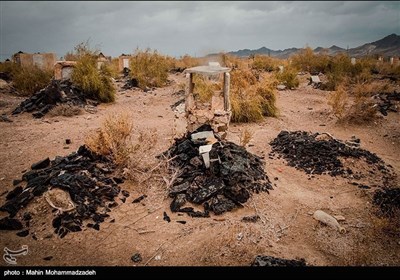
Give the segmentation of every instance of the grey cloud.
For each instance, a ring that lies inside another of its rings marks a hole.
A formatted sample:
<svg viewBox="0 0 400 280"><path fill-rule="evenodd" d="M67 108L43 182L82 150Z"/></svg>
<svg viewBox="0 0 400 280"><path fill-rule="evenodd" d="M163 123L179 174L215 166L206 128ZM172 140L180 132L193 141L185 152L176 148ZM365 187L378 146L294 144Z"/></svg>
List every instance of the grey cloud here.
<svg viewBox="0 0 400 280"><path fill-rule="evenodd" d="M256 2L247 1L239 2L203 2L199 1L191 2L144 2L105 2L14 2L0 1L1 20L0 39L1 61L20 50L28 52L37 52L54 51L60 56L73 49L77 44L90 38L91 45L99 47L104 53L115 56L125 52L133 52L136 47L157 49L162 53L177 56L186 54L203 55L209 52L236 50L242 48L258 48L264 46L274 49L282 49L292 47L302 47L307 44L313 47L319 46L328 47L334 44L344 47L354 47L364 43L376 40L392 33L400 34L399 2L370 1L366 2L353 1L319 2L282 2L278 1Z"/></svg>

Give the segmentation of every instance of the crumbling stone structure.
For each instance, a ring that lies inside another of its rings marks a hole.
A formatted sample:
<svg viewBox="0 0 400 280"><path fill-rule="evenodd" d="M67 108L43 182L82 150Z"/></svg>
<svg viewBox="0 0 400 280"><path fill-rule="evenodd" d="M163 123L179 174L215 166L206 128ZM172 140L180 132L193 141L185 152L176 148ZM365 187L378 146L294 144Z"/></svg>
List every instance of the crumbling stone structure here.
<svg viewBox="0 0 400 280"><path fill-rule="evenodd" d="M223 138L226 136L230 121L231 115L231 107L229 98L230 84L230 73L229 75L230 68L222 67L217 63L211 63L207 66L199 66L186 69L185 71L187 79L187 83L185 95L185 114L187 121L187 131L193 131L204 124L209 124L215 133L219 133ZM197 74L209 76L223 75L223 91L215 91L211 99L211 102L207 103L201 102L195 98L194 93L195 85L193 81L193 74Z"/></svg>

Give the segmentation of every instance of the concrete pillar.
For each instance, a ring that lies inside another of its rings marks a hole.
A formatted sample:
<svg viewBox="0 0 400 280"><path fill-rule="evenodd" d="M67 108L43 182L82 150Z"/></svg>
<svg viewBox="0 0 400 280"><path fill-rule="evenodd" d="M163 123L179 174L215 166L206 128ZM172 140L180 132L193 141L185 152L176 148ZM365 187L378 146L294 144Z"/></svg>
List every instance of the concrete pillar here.
<svg viewBox="0 0 400 280"><path fill-rule="evenodd" d="M392 57L390 57L390 63L392 66L394 62L394 58Z"/></svg>
<svg viewBox="0 0 400 280"><path fill-rule="evenodd" d="M354 58L351 58L351 64L354 65L356 64L356 58L352 57Z"/></svg>
<svg viewBox="0 0 400 280"><path fill-rule="evenodd" d="M224 73L224 86L223 90L224 98L224 110L226 111L230 111L231 108L229 95L230 89L230 74L228 73Z"/></svg>
<svg viewBox="0 0 400 280"><path fill-rule="evenodd" d="M187 73L186 75L186 79L187 85L186 83L185 102L185 110L187 114L189 113L194 106L194 100L193 91L194 87L193 80L193 73Z"/></svg>

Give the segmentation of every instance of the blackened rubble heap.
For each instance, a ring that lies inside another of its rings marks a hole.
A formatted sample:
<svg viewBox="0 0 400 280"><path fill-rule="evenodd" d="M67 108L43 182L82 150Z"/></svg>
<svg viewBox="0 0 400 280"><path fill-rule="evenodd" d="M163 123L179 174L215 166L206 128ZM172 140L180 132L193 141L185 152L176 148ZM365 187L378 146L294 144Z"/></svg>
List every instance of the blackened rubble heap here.
<svg viewBox="0 0 400 280"><path fill-rule="evenodd" d="M278 258L270 256L264 256L258 255L255 259L251 265L251 266L255 266L276 267L302 267L306 266L306 263L304 259L294 260L293 260Z"/></svg>
<svg viewBox="0 0 400 280"><path fill-rule="evenodd" d="M382 213L387 216L392 217L396 215L396 214L400 214L400 188L395 188L383 187L382 189L378 190L374 193L373 199L373 203L378 206L379 206Z"/></svg>
<svg viewBox="0 0 400 280"><path fill-rule="evenodd" d="M179 175L172 186L169 191L169 195L173 200L170 206L172 212L184 212L193 217L209 217L210 211L218 215L235 208L248 200L252 192L258 193L262 191L268 192L272 187L271 183L264 171L264 161L259 157L250 153L244 148L233 143L220 139L218 135L214 133L214 136L218 141L212 145L212 149L209 153L210 161L210 168L206 168L205 164L201 155L199 155L199 146L207 144L207 139L201 139L191 140L191 134L203 131L211 131L210 125L204 125L192 133L190 132L180 139L176 139L174 145L167 151L163 154L168 155L172 167L179 170ZM204 212L199 211L195 211L193 207L183 207L187 201L204 207Z"/></svg>
<svg viewBox="0 0 400 280"><path fill-rule="evenodd" d="M388 173L388 170L383 161L375 154L357 147L345 143L333 138L326 140L317 139L322 134L316 133L312 134L302 131L289 132L287 131L281 131L277 137L270 143L272 150L270 157L275 156L276 153L282 156L288 163L288 165L304 171L308 174L328 174L332 176L342 175L343 176L354 174L352 170L344 167L339 158L351 158L364 159L369 165L374 165L383 173Z"/></svg>
<svg viewBox="0 0 400 280"><path fill-rule="evenodd" d="M395 92L387 92L379 93L373 96L374 99L377 100L377 107L380 112L385 116L389 115L388 114L388 111L394 112L398 112L399 108L400 98L400 92L399 92L393 91Z"/></svg>
<svg viewBox="0 0 400 280"><path fill-rule="evenodd" d="M114 199L120 192L120 188L118 184L124 181L120 178L113 178L111 175L115 169L114 163L106 157L94 153L85 146L80 146L78 151L64 157L57 156L54 160L50 161L48 158L32 165L32 169L23 174L22 178L26 183L26 187L19 186L20 182L17 182L15 189L8 194L6 203L0 207L0 210L10 213L7 222L12 218L36 196L40 196L51 188L59 188L69 193L75 207L72 211L61 211L57 212L52 224L55 229L55 233L59 234L61 238L70 232L82 231L81 230L83 220L92 219L95 224L88 224L88 226L98 230L99 224L109 217L110 208L116 205ZM14 223L16 219L12 219Z"/></svg>
<svg viewBox="0 0 400 280"><path fill-rule="evenodd" d="M67 104L71 106L76 106L83 107L86 105L98 106L98 102L97 101L86 98L85 94L78 88L73 85L70 80L58 81L60 80L52 80L50 84L46 87L33 95L21 103L12 113L13 115L25 112L33 112L33 117L40 118L47 114L49 111L59 104Z"/></svg>

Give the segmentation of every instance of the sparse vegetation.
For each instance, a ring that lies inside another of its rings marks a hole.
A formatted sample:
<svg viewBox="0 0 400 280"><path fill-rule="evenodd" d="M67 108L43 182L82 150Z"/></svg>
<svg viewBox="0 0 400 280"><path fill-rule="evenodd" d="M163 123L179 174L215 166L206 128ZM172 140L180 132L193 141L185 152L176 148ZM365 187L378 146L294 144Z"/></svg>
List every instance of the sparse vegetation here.
<svg viewBox="0 0 400 280"><path fill-rule="evenodd" d="M283 72L278 72L276 75L277 78L280 83L284 85L288 88L290 89L294 89L298 87L300 82L299 83L299 79L297 77L297 70L292 67L288 67L284 68Z"/></svg>
<svg viewBox="0 0 400 280"><path fill-rule="evenodd" d="M191 56L186 54L178 59L171 59L172 69L183 71L184 69L201 65L202 63L201 59L192 57Z"/></svg>
<svg viewBox="0 0 400 280"><path fill-rule="evenodd" d="M306 47L291 57L293 67L301 71L310 73L315 74L321 72L326 73L328 68L329 62L329 57L324 53L319 54L315 54L313 50L309 47Z"/></svg>
<svg viewBox="0 0 400 280"><path fill-rule="evenodd" d="M249 65L248 60L243 58L239 58L235 56L223 53L221 55L220 53L220 58L216 59L219 61L220 60L221 61L221 65L228 67L232 69L246 70L249 69Z"/></svg>
<svg viewBox="0 0 400 280"><path fill-rule="evenodd" d="M168 59L164 56L160 54L156 51L151 51L149 48L144 51L137 49L130 62L130 67L131 71L130 73L131 77L137 79L140 88L144 89L147 87L161 87L166 85L168 76L168 72L171 66Z"/></svg>
<svg viewBox="0 0 400 280"><path fill-rule="evenodd" d="M256 70L269 72L278 71L279 69L278 67L280 63L278 59L270 57L263 55L255 55L253 59L251 67Z"/></svg>
<svg viewBox="0 0 400 280"><path fill-rule="evenodd" d="M14 88L21 94L25 96L29 96L40 90L46 86L50 82L53 75L53 72L49 70L43 70L35 66L25 67L21 67L15 64L12 66L7 66L11 68L10 69L11 78L13 83Z"/></svg>
<svg viewBox="0 0 400 280"><path fill-rule="evenodd" d="M127 175L133 180L140 178L150 170L149 166L153 166L155 162L155 155L151 151L154 147L157 141L156 132L153 130L139 131L134 131L134 127L132 118L128 113L122 112L124 113L116 113L108 115L103 122L100 128L95 131L88 134L85 140L85 144L93 151L105 156L111 156L117 165L122 169L128 167L129 171Z"/></svg>
<svg viewBox="0 0 400 280"><path fill-rule="evenodd" d="M193 90L194 96L198 101L203 102L210 102L215 91L220 90L221 90L219 83L215 83L210 80L205 76L196 74L195 73L193 79L194 85L195 85Z"/></svg>
<svg viewBox="0 0 400 280"><path fill-rule="evenodd" d="M249 143L253 137L255 133L247 128L246 128L242 130L241 131L239 142L241 146L246 147Z"/></svg>
<svg viewBox="0 0 400 280"><path fill-rule="evenodd" d="M13 75L18 72L20 71L20 66L17 64L10 61L6 62L0 62L0 72L4 73L12 79Z"/></svg>
<svg viewBox="0 0 400 280"><path fill-rule="evenodd" d="M357 124L367 123L375 119L376 119L378 110L370 95L367 91L359 90L354 97L354 103L350 107L345 117L347 121Z"/></svg>
<svg viewBox="0 0 400 280"><path fill-rule="evenodd" d="M99 71L97 68L97 59L95 55L88 53L80 56L74 69L72 73L71 78L72 82L82 90L88 98L92 98L98 100L102 102L113 102L115 99L115 90L112 83L111 78L111 74L108 70L107 66L103 66Z"/></svg>
<svg viewBox="0 0 400 280"><path fill-rule="evenodd" d="M120 74L118 70L119 64L119 59L117 58L113 58L111 62L108 66L108 69L111 77L115 79L117 79L118 78Z"/></svg>
<svg viewBox="0 0 400 280"><path fill-rule="evenodd" d="M100 128L95 132L86 136L85 143L92 151L105 156L112 156L116 163L118 165L123 167L128 165L130 157L134 150L131 140L133 128L133 124L130 115L121 113L119 114L108 115Z"/></svg>
<svg viewBox="0 0 400 280"><path fill-rule="evenodd" d="M232 117L232 122L253 122L262 120L264 116L270 116L274 117L277 116L277 109L275 104L276 100L275 93L275 88L276 84L266 79L262 82L257 82L257 80L252 72L248 70L234 70L231 75L231 95Z"/></svg>
<svg viewBox="0 0 400 280"><path fill-rule="evenodd" d="M344 115L346 111L346 108L348 104L348 96L343 85L341 85L337 90L330 95L328 99L328 103L331 107L334 115L340 120L343 119Z"/></svg>
<svg viewBox="0 0 400 280"><path fill-rule="evenodd" d="M365 84L358 84L352 87L351 91L349 90L346 91L346 87L344 83L342 83L335 92L330 95L328 103L332 108L333 113L339 120L357 124L367 123L375 119L376 119L378 110L372 98L373 94L380 92L388 86L384 85L381 85L373 83ZM350 100L348 92L352 98L352 103Z"/></svg>
<svg viewBox="0 0 400 280"><path fill-rule="evenodd" d="M278 115L278 109L276 106L276 99L275 88L274 84L273 84L265 82L260 84L256 87L256 95L261 97L261 104L262 114L263 116L272 117L277 117Z"/></svg>

